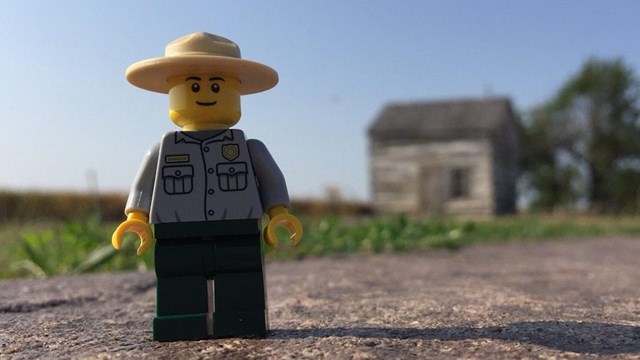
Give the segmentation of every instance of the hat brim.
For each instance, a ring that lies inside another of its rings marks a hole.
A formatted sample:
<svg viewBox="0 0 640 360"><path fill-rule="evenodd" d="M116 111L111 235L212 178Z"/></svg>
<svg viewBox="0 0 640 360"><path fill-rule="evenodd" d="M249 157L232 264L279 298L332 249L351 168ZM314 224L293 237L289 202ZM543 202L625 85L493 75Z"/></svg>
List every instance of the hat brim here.
<svg viewBox="0 0 640 360"><path fill-rule="evenodd" d="M173 76L202 73L208 73L235 78L241 82L240 91L242 95L255 93L267 90L275 86L278 82L278 75L275 70L263 64L243 59L223 56L201 55L183 55L155 58L141 61L133 64L126 69L126 79L132 84L143 89L161 93L168 93L170 88L167 80Z"/></svg>

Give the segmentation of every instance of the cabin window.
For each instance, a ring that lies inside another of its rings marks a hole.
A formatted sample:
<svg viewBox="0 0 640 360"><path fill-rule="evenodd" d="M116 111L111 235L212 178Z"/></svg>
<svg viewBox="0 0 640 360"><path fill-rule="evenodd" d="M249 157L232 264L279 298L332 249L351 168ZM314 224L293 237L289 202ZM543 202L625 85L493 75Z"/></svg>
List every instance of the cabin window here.
<svg viewBox="0 0 640 360"><path fill-rule="evenodd" d="M465 198L469 197L470 193L470 169L466 168L455 168L451 170L450 183L450 194L451 198L456 199Z"/></svg>

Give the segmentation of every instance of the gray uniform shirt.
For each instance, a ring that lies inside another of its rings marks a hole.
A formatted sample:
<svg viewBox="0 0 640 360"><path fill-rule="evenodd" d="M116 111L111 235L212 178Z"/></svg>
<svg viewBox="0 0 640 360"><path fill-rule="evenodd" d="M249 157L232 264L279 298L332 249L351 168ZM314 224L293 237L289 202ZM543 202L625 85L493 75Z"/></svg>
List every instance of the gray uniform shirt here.
<svg viewBox="0 0 640 360"><path fill-rule="evenodd" d="M135 210L148 211L151 223L167 223L201 221L252 219L260 219L265 210L277 205L289 206L288 194L284 178L275 162L262 142L255 140L246 140L243 131L235 130L185 132L172 132L165 134L161 142L148 152L139 170L129 195L125 213Z"/></svg>

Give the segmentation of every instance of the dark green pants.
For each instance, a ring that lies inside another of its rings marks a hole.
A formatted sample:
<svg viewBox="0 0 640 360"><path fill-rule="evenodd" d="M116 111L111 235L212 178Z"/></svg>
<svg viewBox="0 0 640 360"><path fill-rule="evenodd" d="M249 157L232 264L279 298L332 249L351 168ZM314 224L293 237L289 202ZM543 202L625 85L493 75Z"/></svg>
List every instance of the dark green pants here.
<svg viewBox="0 0 640 360"><path fill-rule="evenodd" d="M157 279L157 315L154 319L153 327L154 339L160 341L190 340L203 339L208 337L265 336L268 329L265 285L259 220L239 220L214 222L155 224L155 263ZM208 281L213 279L213 287Z"/></svg>

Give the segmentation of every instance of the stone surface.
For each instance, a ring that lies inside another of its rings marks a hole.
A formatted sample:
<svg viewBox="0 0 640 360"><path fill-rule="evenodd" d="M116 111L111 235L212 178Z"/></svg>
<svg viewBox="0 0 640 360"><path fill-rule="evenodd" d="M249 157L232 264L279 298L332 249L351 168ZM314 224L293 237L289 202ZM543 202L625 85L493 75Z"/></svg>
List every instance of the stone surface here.
<svg viewBox="0 0 640 360"><path fill-rule="evenodd" d="M640 239L611 238L607 239L578 239L552 242L470 246L458 252L434 251L406 254L336 256L298 261L268 263L267 268L271 331L267 339L231 339L190 342L160 343L151 341L151 321L154 315L154 275L150 273L101 274L40 280L16 280L0 282L0 359L63 358L109 359L116 358L190 359L219 357L244 359L259 358L320 358L335 359L450 358L508 359L519 358L640 358Z"/></svg>

